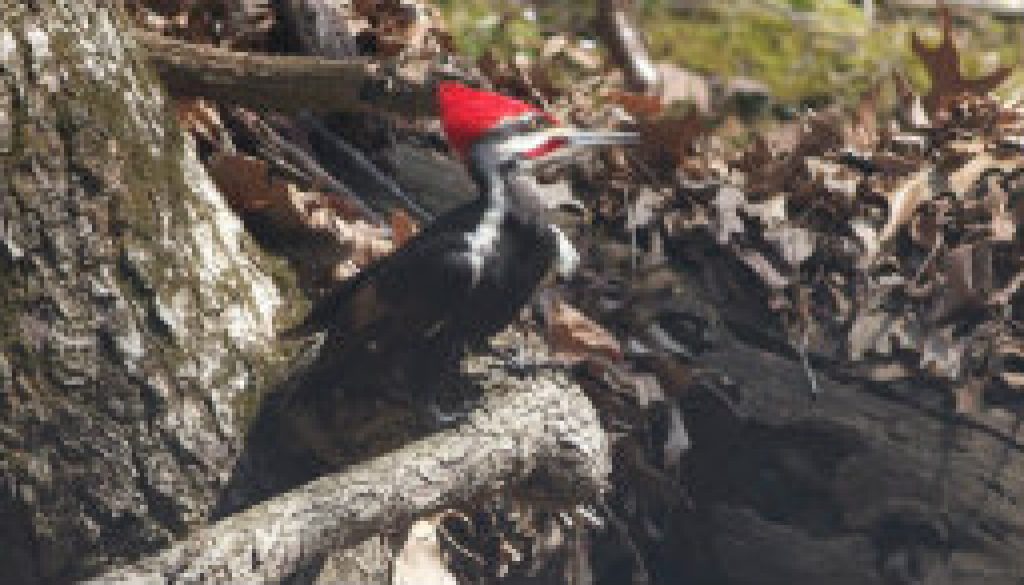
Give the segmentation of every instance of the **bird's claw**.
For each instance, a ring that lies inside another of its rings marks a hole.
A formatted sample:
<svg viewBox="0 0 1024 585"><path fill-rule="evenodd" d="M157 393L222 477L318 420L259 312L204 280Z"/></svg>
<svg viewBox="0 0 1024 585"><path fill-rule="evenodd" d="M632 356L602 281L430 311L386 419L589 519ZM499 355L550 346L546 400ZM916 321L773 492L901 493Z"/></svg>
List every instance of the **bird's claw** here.
<svg viewBox="0 0 1024 585"><path fill-rule="evenodd" d="M437 397L433 397L425 401L423 411L425 414L425 423L432 428L447 428L463 422L468 419L469 413L476 408L480 401L480 398L467 398L462 400L451 409L444 409Z"/></svg>
<svg viewBox="0 0 1024 585"><path fill-rule="evenodd" d="M558 371L566 369L567 365L563 362L546 357L540 357L529 352L524 345L520 344L513 347L506 348L499 354L500 362L493 365L493 367L500 368L519 378L534 378L543 371Z"/></svg>

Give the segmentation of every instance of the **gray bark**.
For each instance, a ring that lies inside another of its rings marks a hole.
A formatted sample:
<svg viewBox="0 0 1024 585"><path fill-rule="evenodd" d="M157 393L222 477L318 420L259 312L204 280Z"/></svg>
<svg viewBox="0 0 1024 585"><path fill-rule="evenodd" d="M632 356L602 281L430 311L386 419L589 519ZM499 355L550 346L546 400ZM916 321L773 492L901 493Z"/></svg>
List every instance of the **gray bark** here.
<svg viewBox="0 0 1024 585"><path fill-rule="evenodd" d="M238 221L227 208L167 116L167 101L141 65L142 52L122 30L108 2L64 2L5 4L0 21L0 359L0 560L13 583L67 581L113 560L154 549L206 517L237 455L244 403L252 401L274 368L269 344L284 297Z"/></svg>

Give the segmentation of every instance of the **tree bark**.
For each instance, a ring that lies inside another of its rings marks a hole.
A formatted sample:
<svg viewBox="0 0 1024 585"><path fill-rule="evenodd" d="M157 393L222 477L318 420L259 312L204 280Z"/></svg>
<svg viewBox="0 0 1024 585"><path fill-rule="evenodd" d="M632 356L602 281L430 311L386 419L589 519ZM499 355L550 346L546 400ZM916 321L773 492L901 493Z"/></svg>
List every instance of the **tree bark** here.
<svg viewBox="0 0 1024 585"><path fill-rule="evenodd" d="M0 262L0 528L0 562L14 583L67 582L110 562L161 546L172 537L206 518L236 458L246 402L258 402L258 392L276 369L269 342L287 299L273 276L274 264L260 256L169 119L167 100L146 71L143 52L122 29L111 2L40 2L5 5L0 22Z"/></svg>

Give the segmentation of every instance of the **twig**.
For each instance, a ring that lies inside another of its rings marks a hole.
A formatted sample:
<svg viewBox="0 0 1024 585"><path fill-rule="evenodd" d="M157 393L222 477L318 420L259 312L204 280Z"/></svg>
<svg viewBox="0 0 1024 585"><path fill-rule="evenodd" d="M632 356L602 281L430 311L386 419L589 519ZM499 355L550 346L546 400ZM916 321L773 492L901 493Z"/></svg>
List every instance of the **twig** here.
<svg viewBox="0 0 1024 585"><path fill-rule="evenodd" d="M334 151L344 155L358 167L371 176L390 196L398 201L421 222L426 222L433 219L432 214L419 205L414 199L407 195L393 179L382 172L361 152L328 128L324 123L311 114L303 113L298 117L306 126L327 142Z"/></svg>
<svg viewBox="0 0 1024 585"><path fill-rule="evenodd" d="M438 533L444 541L459 553L480 567L485 567L488 563L482 556L466 548L454 538L446 527L440 521L436 527ZM472 528L472 522L466 517L467 524ZM449 515L443 513L442 517ZM464 517L461 513L457 515Z"/></svg>
<svg viewBox="0 0 1024 585"><path fill-rule="evenodd" d="M304 173L311 177L312 181L344 199L346 203L357 209L364 218L373 223L382 223L381 217L350 189L324 169L312 156L299 146L284 138L258 115L239 107L229 108L229 115L240 123L250 132L261 138L268 148L275 150L288 159Z"/></svg>
<svg viewBox="0 0 1024 585"><path fill-rule="evenodd" d="M820 390L814 370L810 361L808 352L809 332L810 328L805 324L798 349L799 354L803 368L810 384L812 396L816 397L820 394Z"/></svg>

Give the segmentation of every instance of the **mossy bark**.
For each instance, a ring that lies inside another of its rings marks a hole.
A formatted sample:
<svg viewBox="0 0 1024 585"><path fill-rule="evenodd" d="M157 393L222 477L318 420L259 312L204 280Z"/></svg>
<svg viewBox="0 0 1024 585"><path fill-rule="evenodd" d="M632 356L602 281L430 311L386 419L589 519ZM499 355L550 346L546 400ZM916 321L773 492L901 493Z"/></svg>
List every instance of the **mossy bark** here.
<svg viewBox="0 0 1024 585"><path fill-rule="evenodd" d="M270 339L285 302L280 272L271 268L227 208L169 116L169 102L145 70L144 53L126 34L114 0L45 0L12 4L5 0L0 13L0 559L5 583L66 583L109 562L154 550L206 519L238 455L245 402L255 402L277 365Z"/></svg>

